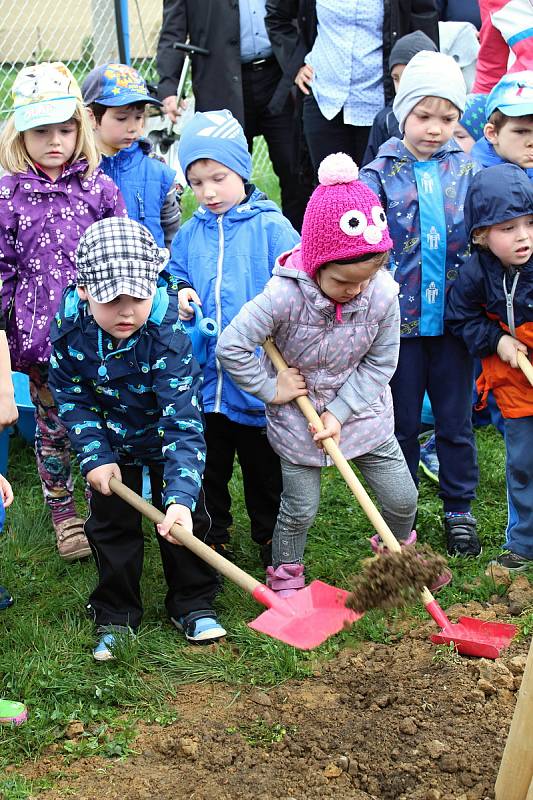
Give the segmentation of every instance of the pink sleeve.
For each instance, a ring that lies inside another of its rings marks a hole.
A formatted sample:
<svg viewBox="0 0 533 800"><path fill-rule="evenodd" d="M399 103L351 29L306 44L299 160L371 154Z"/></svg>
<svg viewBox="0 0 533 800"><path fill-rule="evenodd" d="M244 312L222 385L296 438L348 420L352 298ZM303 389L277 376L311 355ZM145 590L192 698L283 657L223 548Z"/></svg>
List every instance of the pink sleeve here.
<svg viewBox="0 0 533 800"><path fill-rule="evenodd" d="M509 56L509 48L501 33L492 24L490 12L495 10L494 5L503 7L504 3L492 3L488 0L480 0L480 9L482 24L480 35L480 48L478 56L475 81L472 89L472 93L488 94L499 80L506 73Z"/></svg>

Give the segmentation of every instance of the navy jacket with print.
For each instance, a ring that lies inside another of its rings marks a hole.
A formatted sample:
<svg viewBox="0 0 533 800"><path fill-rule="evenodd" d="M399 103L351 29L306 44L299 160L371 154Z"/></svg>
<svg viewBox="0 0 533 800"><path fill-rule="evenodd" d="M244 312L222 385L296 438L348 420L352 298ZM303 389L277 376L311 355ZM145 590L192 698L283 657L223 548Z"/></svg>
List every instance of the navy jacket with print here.
<svg viewBox="0 0 533 800"><path fill-rule="evenodd" d="M106 463L122 463L137 464L164 463L164 504L179 503L193 509L199 492L205 460L205 445L199 395L201 379L199 366L192 355L190 341L178 319L177 292L161 278L148 320L135 334L115 348L109 336L95 322L85 301L80 300L75 287L67 287L51 330L52 354L50 361L49 382L62 421L66 428L84 476L91 470Z"/></svg>

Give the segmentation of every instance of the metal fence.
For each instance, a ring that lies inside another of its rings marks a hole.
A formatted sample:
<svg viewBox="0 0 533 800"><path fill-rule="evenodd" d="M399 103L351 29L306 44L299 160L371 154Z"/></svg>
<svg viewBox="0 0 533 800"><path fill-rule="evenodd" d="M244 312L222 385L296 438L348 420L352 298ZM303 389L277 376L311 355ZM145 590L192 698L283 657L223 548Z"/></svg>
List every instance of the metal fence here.
<svg viewBox="0 0 533 800"><path fill-rule="evenodd" d="M80 83L95 65L120 60L114 0L63 0L59 6L56 0L0 0L0 55L0 125L11 112L10 90L17 73L24 66L42 61L60 60L67 64ZM155 63L155 55L162 18L162 0L128 0L122 3L128 54L132 65L137 68L149 83L157 84L158 78ZM265 142L260 138L254 145L254 177L272 173Z"/></svg>

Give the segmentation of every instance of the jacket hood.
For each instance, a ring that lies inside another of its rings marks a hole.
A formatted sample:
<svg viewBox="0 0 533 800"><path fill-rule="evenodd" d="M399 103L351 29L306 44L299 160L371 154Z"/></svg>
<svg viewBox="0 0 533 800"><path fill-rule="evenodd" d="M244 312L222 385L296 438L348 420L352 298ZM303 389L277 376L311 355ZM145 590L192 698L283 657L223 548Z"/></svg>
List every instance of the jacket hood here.
<svg viewBox="0 0 533 800"><path fill-rule="evenodd" d="M497 153L491 143L483 136L483 137L476 142L472 148L470 156L484 167L488 167L501 164L512 163L503 160ZM532 181L533 179L533 168L528 168L523 170Z"/></svg>
<svg viewBox="0 0 533 800"><path fill-rule="evenodd" d="M503 222L526 214L533 213L533 185L523 169L514 164L508 163L501 164L483 169L474 176L466 196L464 209L465 223L467 233L470 238L474 229Z"/></svg>
<svg viewBox="0 0 533 800"><path fill-rule="evenodd" d="M133 142L130 146L119 151L113 155L107 155L102 152L102 161L114 161L112 160L127 162L135 157L140 150L143 155L149 155L153 149L151 142L148 139L142 138Z"/></svg>
<svg viewBox="0 0 533 800"><path fill-rule="evenodd" d="M323 313L328 314L335 312L339 322L343 315L348 315L368 306L369 300L373 290L372 281L367 288L347 303L338 303L324 294L315 280L304 271L302 266L301 245L297 245L293 250L280 255L273 270L273 276L287 277L298 281L306 303Z"/></svg>
<svg viewBox="0 0 533 800"><path fill-rule="evenodd" d="M225 221L234 222L239 222L243 219L248 219L260 213L267 211L272 211L278 214L280 213L279 208L275 203L267 198L266 194L251 184L250 188L244 201L238 205L233 207L223 215ZM204 222L216 225L216 220L220 216L207 209L200 205L194 213L195 217Z"/></svg>
<svg viewBox="0 0 533 800"><path fill-rule="evenodd" d="M385 157L406 158L412 161L417 161L416 157L409 151L398 137L392 137L385 142L380 147L376 158ZM459 152L463 152L453 138L448 141L439 150L435 152L430 160L438 160L444 157L449 153Z"/></svg>

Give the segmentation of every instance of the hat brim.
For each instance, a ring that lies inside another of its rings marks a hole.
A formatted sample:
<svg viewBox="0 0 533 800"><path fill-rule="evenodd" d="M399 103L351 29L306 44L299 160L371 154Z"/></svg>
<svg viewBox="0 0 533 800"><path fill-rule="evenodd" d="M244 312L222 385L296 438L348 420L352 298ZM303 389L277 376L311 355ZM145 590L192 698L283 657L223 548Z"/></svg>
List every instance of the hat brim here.
<svg viewBox="0 0 533 800"><path fill-rule="evenodd" d="M78 100L76 97L65 97L41 101L18 107L14 111L14 124L17 131L23 132L32 128L53 124L57 124L69 120L74 114Z"/></svg>
<svg viewBox="0 0 533 800"><path fill-rule="evenodd" d="M154 296L157 286L157 278L153 280L149 279L138 279L122 278L112 282L113 286L106 286L101 283L88 284L84 287L88 293L95 302L99 304L104 304L110 302L121 295L125 295L139 299L149 299Z"/></svg>
<svg viewBox="0 0 533 800"><path fill-rule="evenodd" d="M162 102L155 98L149 95L136 92L122 92L118 95L99 97L89 102L94 102L107 107L117 107L129 105L142 102L162 107ZM86 104L90 103L86 100Z"/></svg>
<svg viewBox="0 0 533 800"><path fill-rule="evenodd" d="M517 117L533 115L533 102L530 102L522 104L514 102L516 103L494 105L490 110L487 107L486 114L488 119L494 111L499 110L505 115L511 117Z"/></svg>

